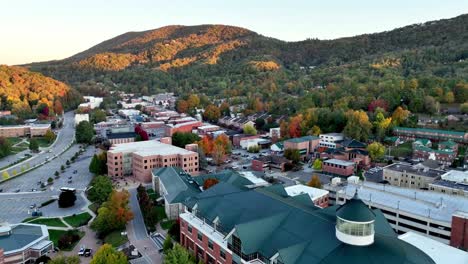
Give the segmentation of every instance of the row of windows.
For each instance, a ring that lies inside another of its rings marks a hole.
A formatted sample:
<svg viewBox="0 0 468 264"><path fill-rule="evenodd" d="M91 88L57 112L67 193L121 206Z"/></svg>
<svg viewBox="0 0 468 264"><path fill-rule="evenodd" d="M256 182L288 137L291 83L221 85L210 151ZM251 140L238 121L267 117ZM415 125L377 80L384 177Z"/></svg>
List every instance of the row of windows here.
<svg viewBox="0 0 468 264"><path fill-rule="evenodd" d="M336 164L330 163L325 162L324 165L326 165L330 167L340 168L345 169L349 167L349 166L340 165Z"/></svg>

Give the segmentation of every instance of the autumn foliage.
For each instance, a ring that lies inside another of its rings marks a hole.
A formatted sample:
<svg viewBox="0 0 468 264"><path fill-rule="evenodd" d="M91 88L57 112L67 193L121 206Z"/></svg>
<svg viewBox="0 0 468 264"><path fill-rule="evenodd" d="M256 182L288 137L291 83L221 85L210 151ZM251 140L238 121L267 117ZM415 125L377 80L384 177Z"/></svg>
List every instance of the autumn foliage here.
<svg viewBox="0 0 468 264"><path fill-rule="evenodd" d="M206 190L215 185L220 182L218 181L220 180L213 178L209 178L205 180L203 184L203 189Z"/></svg>

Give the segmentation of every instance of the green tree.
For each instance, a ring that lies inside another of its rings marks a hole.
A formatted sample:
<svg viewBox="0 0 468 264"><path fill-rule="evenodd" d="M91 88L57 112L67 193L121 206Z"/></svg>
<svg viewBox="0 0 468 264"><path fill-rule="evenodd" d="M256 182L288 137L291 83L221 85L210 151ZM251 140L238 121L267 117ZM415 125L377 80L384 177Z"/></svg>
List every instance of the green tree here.
<svg viewBox="0 0 468 264"><path fill-rule="evenodd" d="M174 246L170 235L167 235L167 236L163 244L163 251L166 252L169 250L171 250L173 247Z"/></svg>
<svg viewBox="0 0 468 264"><path fill-rule="evenodd" d="M175 244L173 248L165 253L164 260L163 264L195 264L195 262L192 257L187 250L180 245L179 244Z"/></svg>
<svg viewBox="0 0 468 264"><path fill-rule="evenodd" d="M106 201L107 201L113 189L112 182L109 177L100 175L101 176L96 176L91 182L91 187L88 191L87 195L88 199L94 202L101 204Z"/></svg>
<svg viewBox="0 0 468 264"><path fill-rule="evenodd" d="M90 264L126 264L128 263L127 258L123 252L119 251L118 251L110 245L108 244L104 244L98 249L94 255L92 260L91 260Z"/></svg>
<svg viewBox="0 0 468 264"><path fill-rule="evenodd" d="M90 117L90 122L94 124L101 122L106 121L106 112L100 109L95 109L91 112Z"/></svg>
<svg viewBox="0 0 468 264"><path fill-rule="evenodd" d="M372 126L365 111L359 110L355 111L351 110L347 112L347 118L348 120L343 132L349 137L358 140L366 141L371 133Z"/></svg>
<svg viewBox="0 0 468 264"><path fill-rule="evenodd" d="M284 157L285 157L290 160L295 164L297 164L300 160L301 156L299 150L295 149L286 149L284 152Z"/></svg>
<svg viewBox="0 0 468 264"><path fill-rule="evenodd" d="M133 214L128 205L129 201L129 192L125 190L121 191L116 191L114 190L109 196L108 200L102 204L102 205L98 210L98 215L92 223L91 228L96 231L101 235L105 235L115 230L124 229L129 220L133 219Z"/></svg>
<svg viewBox="0 0 468 264"><path fill-rule="evenodd" d="M309 187L319 188L322 188L322 185L320 179L317 175L313 174L310 180L307 184Z"/></svg>
<svg viewBox="0 0 468 264"><path fill-rule="evenodd" d="M369 152L369 156L370 156L372 160L376 160L377 161L382 159L385 153L385 148L381 143L377 142L374 142L369 145L368 145L367 149Z"/></svg>
<svg viewBox="0 0 468 264"><path fill-rule="evenodd" d="M90 144L94 135L94 129L92 125L87 121L82 121L77 125L75 133L76 140L79 144L80 143Z"/></svg>
<svg viewBox="0 0 468 264"><path fill-rule="evenodd" d="M78 264L81 262L78 256L67 256L59 255L55 257L48 262L46 263L49 264Z"/></svg>
<svg viewBox="0 0 468 264"><path fill-rule="evenodd" d="M0 158L10 155L12 152L12 145L10 141L6 138L4 137L0 137Z"/></svg>
<svg viewBox="0 0 468 264"><path fill-rule="evenodd" d="M468 102L461 104L460 107L460 111L465 114L468 114Z"/></svg>
<svg viewBox="0 0 468 264"><path fill-rule="evenodd" d="M197 135L193 133L189 132L177 132L172 135L172 145L177 146L183 148L185 148L185 145L194 143L200 140L200 137Z"/></svg>
<svg viewBox="0 0 468 264"><path fill-rule="evenodd" d="M37 140L38 139L32 138L31 138L29 142L29 149L32 151L37 152L39 149L39 144Z"/></svg>
<svg viewBox="0 0 468 264"><path fill-rule="evenodd" d="M105 152L101 152L101 153L93 155L93 157L89 166L89 171L92 173L100 175L107 174L107 153Z"/></svg>
<svg viewBox="0 0 468 264"><path fill-rule="evenodd" d="M216 106L212 104L211 104L206 107L204 112L203 113L203 118L206 120L213 122L217 122L221 115L221 113L220 109Z"/></svg>
<svg viewBox="0 0 468 264"><path fill-rule="evenodd" d="M9 179L10 177L9 173L7 172L9 171L4 171L2 174L2 179L5 180Z"/></svg>
<svg viewBox="0 0 468 264"><path fill-rule="evenodd" d="M46 142L51 143L55 140L56 136L55 133L51 130L49 130L51 129L47 130L44 136L44 138L48 141Z"/></svg>
<svg viewBox="0 0 468 264"><path fill-rule="evenodd" d="M322 161L318 158L314 160L313 167L315 170L321 170L322 168Z"/></svg>
<svg viewBox="0 0 468 264"><path fill-rule="evenodd" d="M243 131L245 134L252 135L256 135L257 133L257 131L253 125L247 124L243 126Z"/></svg>

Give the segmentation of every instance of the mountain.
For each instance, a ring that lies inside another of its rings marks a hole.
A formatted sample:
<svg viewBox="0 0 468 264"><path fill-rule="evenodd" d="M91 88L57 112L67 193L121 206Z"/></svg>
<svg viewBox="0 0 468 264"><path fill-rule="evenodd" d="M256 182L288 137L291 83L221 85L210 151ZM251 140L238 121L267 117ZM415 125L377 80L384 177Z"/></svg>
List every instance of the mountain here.
<svg viewBox="0 0 468 264"><path fill-rule="evenodd" d="M161 91L172 91L178 94L200 93L221 98L230 97L233 104L247 100L241 98L256 99L247 103L252 108L257 97L267 110L281 112L296 112L301 106L285 107L287 99L308 96L306 107L330 107L334 100L357 95L355 89L360 88L364 98L361 103L351 106L364 109L371 100L382 95L388 100L392 109L403 100L417 111L423 111L422 107L412 102L413 94L395 96L391 91L408 85L411 80L418 82L415 92L421 92L421 98L432 95L439 102L453 102L446 94L454 89L455 85L468 79L467 67L468 49L468 14L453 18L412 25L384 32L330 40L309 39L297 42L288 42L266 37L243 28L222 25L170 26L142 32L129 32L106 41L64 60L30 64L26 67L65 82L85 93L102 93L111 89L118 89L146 94ZM327 87L327 91L317 91L317 87ZM354 104L357 100L349 100L348 105Z"/></svg>
<svg viewBox="0 0 468 264"><path fill-rule="evenodd" d="M81 96L67 85L61 82L45 76L39 73L31 72L24 68L4 65L0 65L0 110L10 110L15 114L23 118L31 117L35 117L34 110L41 104L47 104L50 109L53 109L55 101L60 101L63 107L68 108L73 108L80 100Z"/></svg>

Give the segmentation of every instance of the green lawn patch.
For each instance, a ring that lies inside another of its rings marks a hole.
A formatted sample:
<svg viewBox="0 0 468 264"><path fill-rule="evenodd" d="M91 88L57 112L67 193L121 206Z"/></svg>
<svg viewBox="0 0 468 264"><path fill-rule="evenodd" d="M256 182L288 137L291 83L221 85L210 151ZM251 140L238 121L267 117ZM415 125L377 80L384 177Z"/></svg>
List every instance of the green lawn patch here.
<svg viewBox="0 0 468 264"><path fill-rule="evenodd" d="M39 145L39 146L43 148L48 147L53 143L53 142L54 141L50 142L46 139L43 137L38 137L36 138Z"/></svg>
<svg viewBox="0 0 468 264"><path fill-rule="evenodd" d="M64 251L71 251L81 239L85 234L86 233L81 231L75 230L70 230L66 231L62 230L56 230L50 229L48 230L49 234L49 238L54 244L54 246L59 247L59 243L58 242L61 237L67 235L73 234L77 234L78 235L78 239L74 241L69 245L66 247L59 248Z"/></svg>
<svg viewBox="0 0 468 264"><path fill-rule="evenodd" d="M53 227L67 227L60 218L38 218L29 222L29 223L40 224Z"/></svg>
<svg viewBox="0 0 468 264"><path fill-rule="evenodd" d="M126 235L122 236L121 233L122 231L117 230L108 234L104 239L104 243L110 244L114 247L118 247L127 242L128 240L128 239Z"/></svg>
<svg viewBox="0 0 468 264"><path fill-rule="evenodd" d="M23 220L22 223L26 223L33 220L39 218L36 216L32 217L29 217Z"/></svg>
<svg viewBox="0 0 468 264"><path fill-rule="evenodd" d="M79 214L66 217L63 218L64 221L73 227L77 227L82 226L87 224L92 217L88 212L86 212Z"/></svg>
<svg viewBox="0 0 468 264"><path fill-rule="evenodd" d="M165 230L169 230L176 222L175 220L167 220L163 221L160 223L161 227Z"/></svg>
<svg viewBox="0 0 468 264"><path fill-rule="evenodd" d="M15 137L12 137L8 138L8 140L11 144L12 145L16 144L22 141L23 139L24 138Z"/></svg>
<svg viewBox="0 0 468 264"><path fill-rule="evenodd" d="M390 155L393 156L400 157L404 157L411 156L413 151L412 142L406 142L396 147L391 147L390 151Z"/></svg>

